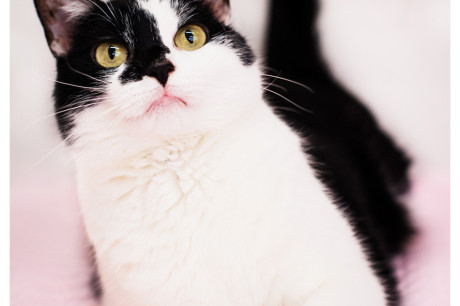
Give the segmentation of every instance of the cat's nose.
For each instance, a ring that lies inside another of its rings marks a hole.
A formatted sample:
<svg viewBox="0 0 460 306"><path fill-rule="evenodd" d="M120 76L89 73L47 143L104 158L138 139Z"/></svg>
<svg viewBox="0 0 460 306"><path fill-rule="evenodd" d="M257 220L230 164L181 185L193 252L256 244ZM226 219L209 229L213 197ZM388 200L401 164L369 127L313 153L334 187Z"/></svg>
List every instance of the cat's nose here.
<svg viewBox="0 0 460 306"><path fill-rule="evenodd" d="M156 62L150 64L146 71L146 74L157 79L161 85L165 86L169 77L169 74L175 70L175 66L168 60L164 60L166 61Z"/></svg>

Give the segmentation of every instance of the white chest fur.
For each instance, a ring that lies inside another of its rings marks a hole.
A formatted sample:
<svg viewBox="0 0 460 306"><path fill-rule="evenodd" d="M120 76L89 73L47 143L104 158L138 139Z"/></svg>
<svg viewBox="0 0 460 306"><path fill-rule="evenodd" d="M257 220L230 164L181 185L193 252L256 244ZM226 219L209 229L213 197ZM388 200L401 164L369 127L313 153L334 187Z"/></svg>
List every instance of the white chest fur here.
<svg viewBox="0 0 460 306"><path fill-rule="evenodd" d="M139 146L142 150L130 150L104 158L87 155L77 160L80 193L83 215L90 240L94 244L105 294L104 301L106 305L327 305L385 305L385 296L347 222L326 195L302 153L299 138L268 110L263 110L257 117L240 123L239 127L211 135L194 136L187 139ZM93 146L103 148L99 152L117 150L102 141L94 141Z"/></svg>

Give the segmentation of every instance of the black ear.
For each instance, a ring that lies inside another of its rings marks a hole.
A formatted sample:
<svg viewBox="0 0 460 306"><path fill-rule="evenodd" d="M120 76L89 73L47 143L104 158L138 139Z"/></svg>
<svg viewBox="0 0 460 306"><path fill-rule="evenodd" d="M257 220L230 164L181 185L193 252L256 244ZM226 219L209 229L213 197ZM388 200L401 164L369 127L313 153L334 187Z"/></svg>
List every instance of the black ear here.
<svg viewBox="0 0 460 306"><path fill-rule="evenodd" d="M230 17L230 0L204 0L205 3L211 8L215 15L219 20L220 21L224 23L229 23Z"/></svg>
<svg viewBox="0 0 460 306"><path fill-rule="evenodd" d="M44 29L47 40L52 53L56 57L65 57L72 46L72 41L73 31L80 17L86 13L90 9L92 1L86 0L34 0L35 6Z"/></svg>

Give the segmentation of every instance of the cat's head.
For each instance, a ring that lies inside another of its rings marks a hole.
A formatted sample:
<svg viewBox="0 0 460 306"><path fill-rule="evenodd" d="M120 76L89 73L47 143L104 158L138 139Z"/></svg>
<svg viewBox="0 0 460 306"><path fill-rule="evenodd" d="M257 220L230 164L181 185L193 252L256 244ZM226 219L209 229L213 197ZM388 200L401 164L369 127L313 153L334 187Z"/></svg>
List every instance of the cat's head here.
<svg viewBox="0 0 460 306"><path fill-rule="evenodd" d="M229 0L35 0L35 4L44 28L50 48L57 61L57 83L55 89L55 100L58 123L63 136L73 140L93 134L114 130L129 134L145 133L157 137L181 137L187 134L202 133L230 123L251 110L252 104L260 102L261 92L261 82L254 54L244 38L229 25Z"/></svg>

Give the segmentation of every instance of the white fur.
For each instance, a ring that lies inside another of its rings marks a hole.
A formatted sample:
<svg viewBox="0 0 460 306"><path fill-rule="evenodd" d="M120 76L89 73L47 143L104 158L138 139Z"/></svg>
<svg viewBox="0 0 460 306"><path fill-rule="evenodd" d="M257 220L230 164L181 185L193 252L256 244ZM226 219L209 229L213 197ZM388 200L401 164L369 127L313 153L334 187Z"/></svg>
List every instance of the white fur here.
<svg viewBox="0 0 460 306"><path fill-rule="evenodd" d="M244 67L233 50L213 42L194 52L180 51L172 44L178 19L166 1L149 0L141 5L156 17L164 43L173 51L167 56L176 67L169 79L165 91L186 101L187 105L176 103L159 107L151 115L143 115L153 102L163 95L163 90L156 80L147 77L136 83L121 85L116 77L123 71L124 65L109 80L107 101L84 111L77 116L73 136L76 141L72 147L76 162L83 217L90 240L94 244L103 287L105 305L313 305L376 306L385 305L385 295L347 221L333 204L314 174L301 150L300 138L275 116L262 99L262 86L257 65Z"/></svg>

